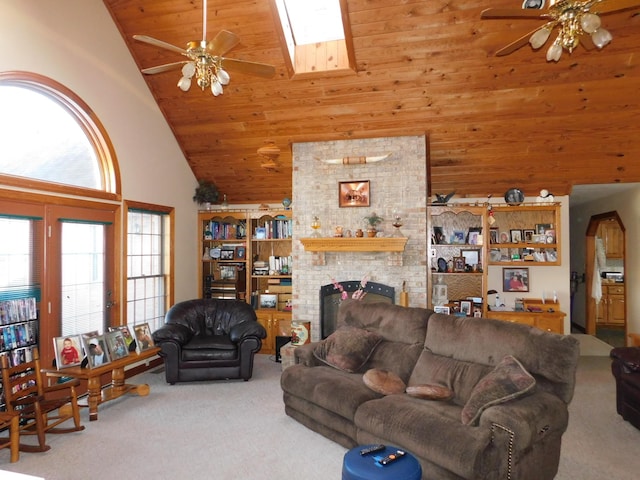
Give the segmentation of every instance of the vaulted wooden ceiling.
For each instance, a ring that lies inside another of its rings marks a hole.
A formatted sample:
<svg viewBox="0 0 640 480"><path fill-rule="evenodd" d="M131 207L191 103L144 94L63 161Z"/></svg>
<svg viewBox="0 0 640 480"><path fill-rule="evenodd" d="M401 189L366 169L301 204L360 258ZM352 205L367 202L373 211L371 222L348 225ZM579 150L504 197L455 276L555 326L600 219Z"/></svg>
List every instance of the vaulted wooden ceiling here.
<svg viewBox="0 0 640 480"><path fill-rule="evenodd" d="M640 182L640 7L602 16L603 26L613 34L613 41L602 50L586 51L580 46L570 55L565 51L557 64L545 62L545 47L534 52L528 44L509 56L495 57L495 51L542 24L542 20L480 20L481 11L489 7L519 8L522 0L347 0L358 73L290 79L286 69L269 0L208 0L208 40L223 28L237 34L242 42L225 56L274 65L277 73L271 80L234 73L222 96L215 97L193 86L188 93L177 88L179 70L144 77L197 178L213 180L231 203L278 201L291 195L292 181L291 143L299 142L423 134L428 138L430 192L456 192L460 196L502 195L508 188L520 187L526 195L536 195L542 187L557 195L569 193L573 184ZM181 47L202 37L202 0L103 0L140 69L182 60L181 55L132 40L133 34L144 34ZM282 150L275 169L261 168L264 161L256 151L271 140Z"/></svg>

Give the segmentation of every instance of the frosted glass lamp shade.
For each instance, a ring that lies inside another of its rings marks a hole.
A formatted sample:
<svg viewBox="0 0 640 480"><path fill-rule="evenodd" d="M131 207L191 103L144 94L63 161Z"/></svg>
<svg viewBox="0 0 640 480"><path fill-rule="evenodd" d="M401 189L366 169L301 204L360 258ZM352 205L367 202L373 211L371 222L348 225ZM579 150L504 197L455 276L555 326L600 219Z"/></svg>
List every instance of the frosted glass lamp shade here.
<svg viewBox="0 0 640 480"><path fill-rule="evenodd" d="M539 49L548 39L552 30L545 28L541 28L531 35L529 42L533 49Z"/></svg>
<svg viewBox="0 0 640 480"><path fill-rule="evenodd" d="M598 15L591 13L586 13L581 16L580 22L582 29L587 33L591 34L595 32L600 27L601 23L600 17Z"/></svg>
<svg viewBox="0 0 640 480"><path fill-rule="evenodd" d="M593 32L591 36L593 41L596 46L600 49L607 45L612 39L612 36L608 30L600 28Z"/></svg>
<svg viewBox="0 0 640 480"><path fill-rule="evenodd" d="M181 77L177 85L181 90L185 92L189 90L191 85L191 78L182 76L184 77Z"/></svg>

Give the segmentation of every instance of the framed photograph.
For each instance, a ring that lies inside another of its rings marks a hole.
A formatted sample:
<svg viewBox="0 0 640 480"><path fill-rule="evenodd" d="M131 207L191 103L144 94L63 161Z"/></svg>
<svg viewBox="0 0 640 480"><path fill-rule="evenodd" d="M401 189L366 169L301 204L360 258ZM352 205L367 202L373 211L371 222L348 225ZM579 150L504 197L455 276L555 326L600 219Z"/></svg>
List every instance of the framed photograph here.
<svg viewBox="0 0 640 480"><path fill-rule="evenodd" d="M445 242L445 237L444 233L443 228L438 226L434 226L433 229L433 243L436 244L444 244Z"/></svg>
<svg viewBox="0 0 640 480"><path fill-rule="evenodd" d="M235 249L235 258L239 260L244 260L246 257L246 248L243 246L237 246Z"/></svg>
<svg viewBox="0 0 640 480"><path fill-rule="evenodd" d="M459 257L454 257L452 258L453 266L453 272L465 272L465 259L464 255Z"/></svg>
<svg viewBox="0 0 640 480"><path fill-rule="evenodd" d="M472 301L463 300L461 301L460 302L460 312L465 314L466 316L470 316L472 313Z"/></svg>
<svg viewBox="0 0 640 480"><path fill-rule="evenodd" d="M255 238L258 239L266 239L266 228L264 227L256 227L255 232Z"/></svg>
<svg viewBox="0 0 640 480"><path fill-rule="evenodd" d="M503 268L503 292L529 292L530 281L528 268Z"/></svg>
<svg viewBox="0 0 640 480"><path fill-rule="evenodd" d="M359 181L351 181L339 182L339 207L366 207L370 206L370 180L361 180Z"/></svg>
<svg viewBox="0 0 640 480"><path fill-rule="evenodd" d="M139 325L134 326L135 337L140 351L146 350L154 346L154 343L151 334L150 328L147 322Z"/></svg>
<svg viewBox="0 0 640 480"><path fill-rule="evenodd" d="M89 368L93 368L110 363L111 360L109 354L104 335L90 334L83 334L82 337L83 344Z"/></svg>
<svg viewBox="0 0 640 480"><path fill-rule="evenodd" d="M480 249L461 249L460 252L465 261L465 264L471 266L477 265L480 261Z"/></svg>
<svg viewBox="0 0 640 480"><path fill-rule="evenodd" d="M69 335L71 336L57 337L53 338L56 361L56 365L58 369L81 365L83 356L82 349L82 341L80 335Z"/></svg>
<svg viewBox="0 0 640 480"><path fill-rule="evenodd" d="M552 244L556 242L556 237L555 230L546 230L544 234L546 238L545 237L545 242L549 244Z"/></svg>
<svg viewBox="0 0 640 480"><path fill-rule="evenodd" d="M489 241L490 239L490 244L495 244L499 243L499 235L498 228L494 227L490 227L490 236Z"/></svg>
<svg viewBox="0 0 640 480"><path fill-rule="evenodd" d="M478 237L482 232L482 227L470 227L467 234L466 243L472 245L477 245L478 243Z"/></svg>
<svg viewBox="0 0 640 480"><path fill-rule="evenodd" d="M504 232L500 232L499 237L499 243L502 244L510 243L510 236L508 232L502 231Z"/></svg>
<svg viewBox="0 0 640 480"><path fill-rule="evenodd" d="M107 346L108 351L111 358L114 361L128 356L129 352L122 333L119 329L105 334L105 338Z"/></svg>
<svg viewBox="0 0 640 480"><path fill-rule="evenodd" d="M219 267L220 273L220 279L223 280L234 280L236 279L237 271L235 266L233 265L223 265Z"/></svg>
<svg viewBox="0 0 640 480"><path fill-rule="evenodd" d="M234 255L235 251L232 249L223 248L220 253L220 260L234 260Z"/></svg>
<svg viewBox="0 0 640 480"><path fill-rule="evenodd" d="M534 240L535 230L531 229L527 229L523 230L523 241L529 243L533 243Z"/></svg>
<svg viewBox="0 0 640 480"><path fill-rule="evenodd" d="M554 226L551 224L536 224L535 227L535 233L540 235L544 235L547 230L551 230Z"/></svg>
<svg viewBox="0 0 640 480"><path fill-rule="evenodd" d="M463 231L454 230L451 239L450 243L453 244L463 244L465 243L466 237L465 232Z"/></svg>
<svg viewBox="0 0 640 480"><path fill-rule="evenodd" d="M538 234L534 234L532 237L532 243L546 243L546 236L544 235Z"/></svg>
<svg viewBox="0 0 640 480"><path fill-rule="evenodd" d="M278 295L276 294L261 294L259 298L259 309L276 309L277 305Z"/></svg>
<svg viewBox="0 0 640 480"><path fill-rule="evenodd" d="M128 348L129 352L134 352L139 353L138 346L137 348L137 343L128 326L124 325L124 326L113 327L109 327L109 331L114 331L118 330L122 332L124 338Z"/></svg>
<svg viewBox="0 0 640 480"><path fill-rule="evenodd" d="M511 229L510 232L510 239L511 243L521 243L522 241L522 230L518 229Z"/></svg>
<svg viewBox="0 0 640 480"><path fill-rule="evenodd" d="M434 311L435 313L450 314L450 307L446 306L434 306Z"/></svg>

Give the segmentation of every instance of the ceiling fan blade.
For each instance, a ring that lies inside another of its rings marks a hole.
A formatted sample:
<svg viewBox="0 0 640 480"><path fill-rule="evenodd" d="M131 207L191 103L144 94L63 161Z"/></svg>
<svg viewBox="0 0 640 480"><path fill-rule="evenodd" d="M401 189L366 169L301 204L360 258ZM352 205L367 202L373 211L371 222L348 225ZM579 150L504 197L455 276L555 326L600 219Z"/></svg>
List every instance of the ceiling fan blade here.
<svg viewBox="0 0 640 480"><path fill-rule="evenodd" d="M144 35L133 35L133 38L138 41L169 50L185 55L188 52L184 49L160 40Z"/></svg>
<svg viewBox="0 0 640 480"><path fill-rule="evenodd" d="M188 61L183 61L179 62L176 62L168 64L159 65L159 66L142 69L141 72L145 74L154 74L176 69L183 66Z"/></svg>
<svg viewBox="0 0 640 480"><path fill-rule="evenodd" d="M640 0L604 0L595 5L590 9L593 13L604 14L622 10L625 10L635 8L640 8Z"/></svg>
<svg viewBox="0 0 640 480"><path fill-rule="evenodd" d="M273 77L275 74L275 67L271 65L228 58L222 58L222 67L226 70L269 78Z"/></svg>
<svg viewBox="0 0 640 480"><path fill-rule="evenodd" d="M212 55L217 56L222 56L238 44L240 41L239 37L235 34L225 30L221 30L216 36L213 40L208 43L206 48Z"/></svg>
<svg viewBox="0 0 640 480"><path fill-rule="evenodd" d="M539 27L524 35L519 38L496 52L496 56L504 56L512 53L518 49L522 47L528 43L531 36L542 27Z"/></svg>
<svg viewBox="0 0 640 480"><path fill-rule="evenodd" d="M548 9L520 9L498 8L491 8L481 11L481 19L505 18L539 18L544 19L550 16Z"/></svg>

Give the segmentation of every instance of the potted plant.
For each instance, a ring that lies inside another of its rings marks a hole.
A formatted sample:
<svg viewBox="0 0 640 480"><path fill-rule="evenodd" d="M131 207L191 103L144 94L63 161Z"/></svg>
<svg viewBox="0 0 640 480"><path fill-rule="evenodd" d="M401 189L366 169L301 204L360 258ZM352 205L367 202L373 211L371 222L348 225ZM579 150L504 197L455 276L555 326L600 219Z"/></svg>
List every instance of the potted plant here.
<svg viewBox="0 0 640 480"><path fill-rule="evenodd" d="M367 229L367 233L368 237L375 237L377 233L377 225L381 223L384 219L376 214L377 213L373 212L368 216L364 217L364 220L368 223Z"/></svg>
<svg viewBox="0 0 640 480"><path fill-rule="evenodd" d="M197 188L196 186L195 192L193 197L193 201L197 202L198 204L203 205L208 209L210 209L210 204L214 203L218 200L219 194L218 190L215 184L206 180L200 179Z"/></svg>

